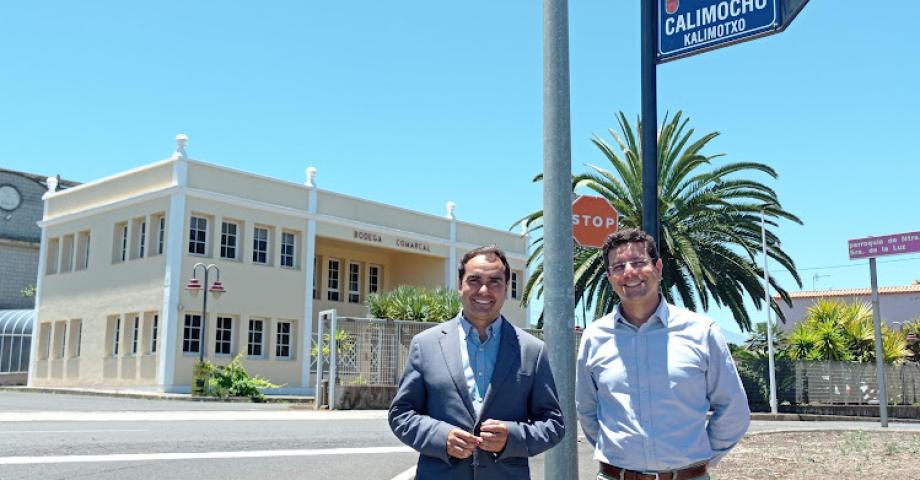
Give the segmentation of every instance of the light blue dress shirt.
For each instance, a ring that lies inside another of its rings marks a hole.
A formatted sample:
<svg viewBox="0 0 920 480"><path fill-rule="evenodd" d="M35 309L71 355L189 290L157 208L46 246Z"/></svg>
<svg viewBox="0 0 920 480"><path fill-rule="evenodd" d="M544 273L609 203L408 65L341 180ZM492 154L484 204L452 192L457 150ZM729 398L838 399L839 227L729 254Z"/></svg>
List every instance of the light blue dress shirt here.
<svg viewBox="0 0 920 480"><path fill-rule="evenodd" d="M501 337L501 327L504 320L501 315L486 328L486 340L480 340L479 332L465 317L461 316L459 326L462 365L468 389L476 414L480 414L486 393L493 374L498 355Z"/></svg>
<svg viewBox="0 0 920 480"><path fill-rule="evenodd" d="M676 469L704 462L714 465L743 437L750 423L750 413L745 392L723 336L715 323L709 318L666 303L662 298L652 317L639 328L632 325L620 314L619 307L612 313L590 324L584 331L576 366L576 407L584 434L595 449L594 458L605 463L636 471L656 471ZM714 412L707 424L707 413L710 409Z"/></svg>

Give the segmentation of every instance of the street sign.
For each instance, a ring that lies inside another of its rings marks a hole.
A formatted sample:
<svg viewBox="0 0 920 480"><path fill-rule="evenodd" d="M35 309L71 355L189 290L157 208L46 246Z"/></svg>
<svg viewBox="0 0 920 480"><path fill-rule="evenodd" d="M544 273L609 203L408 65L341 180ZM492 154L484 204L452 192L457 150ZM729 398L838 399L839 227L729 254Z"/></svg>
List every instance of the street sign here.
<svg viewBox="0 0 920 480"><path fill-rule="evenodd" d="M783 31L809 0L655 0L659 2L658 15L657 64Z"/></svg>
<svg viewBox="0 0 920 480"><path fill-rule="evenodd" d="M848 243L850 259L871 258L882 256L913 253L920 252L920 231L890 235L849 240Z"/></svg>
<svg viewBox="0 0 920 480"><path fill-rule="evenodd" d="M887 412L887 383L883 362L877 360L883 358L880 304L877 277L876 257L920 252L920 231L848 240L849 255L850 259L869 258L871 295L872 303L877 371L879 403L879 416L882 427L888 427Z"/></svg>
<svg viewBox="0 0 920 480"><path fill-rule="evenodd" d="M601 248L607 236L617 230L618 224L618 213L612 205L603 197L589 196L579 196L572 204L573 235L576 242L583 247L592 248Z"/></svg>

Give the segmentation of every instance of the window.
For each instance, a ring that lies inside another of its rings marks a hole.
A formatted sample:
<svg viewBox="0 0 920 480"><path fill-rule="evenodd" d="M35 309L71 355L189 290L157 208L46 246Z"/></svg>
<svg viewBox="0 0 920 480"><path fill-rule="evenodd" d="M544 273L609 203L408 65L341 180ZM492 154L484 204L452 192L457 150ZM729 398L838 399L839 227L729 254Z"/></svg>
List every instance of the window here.
<svg viewBox="0 0 920 480"><path fill-rule="evenodd" d="M132 337L131 354L136 355L138 351L138 347L140 332L140 316L135 316L133 324Z"/></svg>
<svg viewBox="0 0 920 480"><path fill-rule="evenodd" d="M75 320L71 320L71 325L70 329L71 333L70 340L71 344L70 348L71 356L75 358L80 356L81 343L82 339L82 320L77 319Z"/></svg>
<svg viewBox="0 0 920 480"><path fill-rule="evenodd" d="M132 219L131 226L131 243L130 258L133 259L144 258L147 253L147 241L146 237L147 233L147 221L145 217Z"/></svg>
<svg viewBox="0 0 920 480"><path fill-rule="evenodd" d="M349 265L348 299L348 303L360 303L360 265L354 262L350 262Z"/></svg>
<svg viewBox="0 0 920 480"><path fill-rule="evenodd" d="M59 358L64 358L65 356L67 341L67 331L66 322L60 321L62 322L56 322L55 327L57 340L56 351L56 356Z"/></svg>
<svg viewBox="0 0 920 480"><path fill-rule="evenodd" d="M77 244L76 261L75 270L83 270L87 269L89 265L90 249L90 232L88 231L78 232L77 239Z"/></svg>
<svg viewBox="0 0 920 480"><path fill-rule="evenodd" d="M381 267L378 265L370 264L368 271L368 293L376 293L380 290L381 280Z"/></svg>
<svg viewBox="0 0 920 480"><path fill-rule="evenodd" d="M65 235L62 240L62 249L60 265L60 271L63 273L72 271L74 264L74 235Z"/></svg>
<svg viewBox="0 0 920 480"><path fill-rule="evenodd" d="M252 259L253 263L262 264L268 264L269 253L269 229L262 227L255 227L253 237L253 246Z"/></svg>
<svg viewBox="0 0 920 480"><path fill-rule="evenodd" d="M149 350L150 353L156 353L157 349L158 325L158 314L154 314L152 318L151 328L151 332Z"/></svg>
<svg viewBox="0 0 920 480"><path fill-rule="evenodd" d="M191 216L190 221L188 252L189 254L198 255L207 255L207 229L208 219L203 217Z"/></svg>
<svg viewBox="0 0 920 480"><path fill-rule="evenodd" d="M518 272L512 270L510 280L511 285L509 290L510 296L513 300L518 298Z"/></svg>
<svg viewBox="0 0 920 480"><path fill-rule="evenodd" d="M332 301L339 301L339 273L340 263L338 259L328 259L327 280L327 300Z"/></svg>
<svg viewBox="0 0 920 480"><path fill-rule="evenodd" d="M201 335L201 315L195 314L186 314L184 322L183 347L183 353L197 353L200 351Z"/></svg>
<svg viewBox="0 0 920 480"><path fill-rule="evenodd" d="M312 279L313 293L313 299L319 299L319 293L317 288L318 268L320 263L319 258L320 257L314 256L313 261L313 275Z"/></svg>
<svg viewBox="0 0 920 480"><path fill-rule="evenodd" d="M220 254L221 258L237 260L238 239L239 225L234 222L226 222L222 222L221 231L221 239Z"/></svg>
<svg viewBox="0 0 920 480"><path fill-rule="evenodd" d="M57 238L53 238L48 240L46 255L46 273L48 275L57 273L58 267L60 244L60 240Z"/></svg>
<svg viewBox="0 0 920 480"><path fill-rule="evenodd" d="M49 322L42 322L40 326L39 339L39 351L40 359L45 360L49 358L51 346L51 336L52 324Z"/></svg>
<svg viewBox="0 0 920 480"><path fill-rule="evenodd" d="M165 237L166 224L165 217L161 216L158 216L157 224L156 249L157 255L161 255L164 253Z"/></svg>
<svg viewBox="0 0 920 480"><path fill-rule="evenodd" d="M117 356L119 351L120 335L121 331L120 316L116 315L110 315L106 317L105 344L105 356Z"/></svg>
<svg viewBox="0 0 920 480"><path fill-rule="evenodd" d="M233 318L231 317L219 316L216 319L216 327L215 354L222 355L232 355L232 332Z"/></svg>
<svg viewBox="0 0 920 480"><path fill-rule="evenodd" d="M137 242L138 258L143 258L146 253L146 239L147 231L146 227L147 225L146 220L142 219L139 222L139 228Z"/></svg>
<svg viewBox="0 0 920 480"><path fill-rule="evenodd" d="M114 320L114 326L112 340L112 344L111 351L113 356L118 356L119 352L119 347L121 331L121 316L116 316Z"/></svg>
<svg viewBox="0 0 920 480"><path fill-rule="evenodd" d="M281 253L280 261L282 267L291 268L295 268L295 250L296 234L289 232L282 232Z"/></svg>
<svg viewBox="0 0 920 480"><path fill-rule="evenodd" d="M275 356L278 358L291 358L291 340L292 326L291 322L280 321L277 323L276 340L276 349Z"/></svg>
<svg viewBox="0 0 920 480"><path fill-rule="evenodd" d="M263 342L264 320L260 319L250 319L249 322L247 348L247 355L251 357L263 357Z"/></svg>
<svg viewBox="0 0 920 480"><path fill-rule="evenodd" d="M126 222L122 222L115 225L115 236L113 258L113 262L124 262L128 257L128 225Z"/></svg>

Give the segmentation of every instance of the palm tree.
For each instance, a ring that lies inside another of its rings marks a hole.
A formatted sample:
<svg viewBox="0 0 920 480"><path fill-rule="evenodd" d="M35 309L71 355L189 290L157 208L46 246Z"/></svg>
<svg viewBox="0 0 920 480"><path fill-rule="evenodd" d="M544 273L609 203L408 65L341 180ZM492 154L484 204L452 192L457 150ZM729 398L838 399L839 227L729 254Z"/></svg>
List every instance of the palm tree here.
<svg viewBox="0 0 920 480"><path fill-rule="evenodd" d="M757 322L744 343L744 349L758 357L766 358L768 355L768 336L765 322ZM786 350L788 341L784 332L775 328L773 339L774 350L778 356Z"/></svg>
<svg viewBox="0 0 920 480"><path fill-rule="evenodd" d="M793 359L816 360L850 360L864 362L875 361L875 337L872 310L866 302L845 303L845 302L822 299L807 309L803 322L796 325L789 337L786 355ZM901 363L913 354L908 348L907 334L905 330L896 331L886 325L881 325L883 360L887 363Z"/></svg>
<svg viewBox="0 0 920 480"><path fill-rule="evenodd" d="M781 207L775 192L764 184L743 177L756 172L776 179L777 174L773 168L762 163L742 162L714 166L714 161L723 154L708 155L701 152L719 133L713 132L694 139L694 130L688 127L689 121L678 111L672 119L664 118L658 140L660 253L664 266L661 291L672 304L677 296L683 305L692 310L708 310L712 303L727 306L742 330L751 330L751 319L744 305L744 296L749 297L758 308L762 308L764 290L762 270L754 260L761 250L760 210L765 205L768 226L775 227L780 218L802 224L801 220ZM621 111L617 117L621 134L610 130L618 149L596 135L592 140L610 164L605 167L589 165L589 171L573 177L572 190L586 189L609 200L620 214L620 228L640 227L642 223L642 183L641 140L634 132L642 131L637 120L634 130ZM597 316L610 312L619 300L604 277L604 261L600 250L576 247L573 255L576 303L581 302ZM525 287L523 301L542 296L542 236L534 235L533 249L528 264L534 267L534 273ZM781 249L778 237L768 229L766 233L768 256L791 273L798 285L802 284L791 258ZM542 228L542 210L520 219L512 228L523 222L532 234ZM786 291L771 277L771 285L787 304L792 304ZM779 319L785 320L775 301L770 301ZM534 181L542 181L541 174Z"/></svg>

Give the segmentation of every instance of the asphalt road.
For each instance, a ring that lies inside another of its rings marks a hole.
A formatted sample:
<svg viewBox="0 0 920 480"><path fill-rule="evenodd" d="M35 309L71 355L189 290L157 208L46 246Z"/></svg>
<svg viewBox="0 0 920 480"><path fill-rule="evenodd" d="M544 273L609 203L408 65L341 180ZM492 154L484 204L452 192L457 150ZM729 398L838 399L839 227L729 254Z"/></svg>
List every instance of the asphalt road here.
<svg viewBox="0 0 920 480"><path fill-rule="evenodd" d="M109 397L0 391L0 479L192 479L197 480L267 478L273 480L300 479L345 479L392 480L415 464L416 454L401 445L389 431L384 411L360 411L340 412L316 411L286 404L264 404L152 400ZM879 429L878 422L800 422L754 421L751 433L786 430ZM590 449L583 440L579 442L579 479L593 480L595 468ZM531 460L533 479L544 479L544 455ZM920 424L891 424L891 429L920 430Z"/></svg>
<svg viewBox="0 0 920 480"><path fill-rule="evenodd" d="M0 479L196 479L346 479L362 471L362 478L390 480L414 464L415 455L393 437L387 425L384 412L334 412L299 409L283 404L253 404L168 401L9 392L2 391L0 400Z"/></svg>

